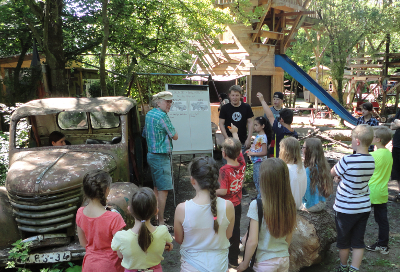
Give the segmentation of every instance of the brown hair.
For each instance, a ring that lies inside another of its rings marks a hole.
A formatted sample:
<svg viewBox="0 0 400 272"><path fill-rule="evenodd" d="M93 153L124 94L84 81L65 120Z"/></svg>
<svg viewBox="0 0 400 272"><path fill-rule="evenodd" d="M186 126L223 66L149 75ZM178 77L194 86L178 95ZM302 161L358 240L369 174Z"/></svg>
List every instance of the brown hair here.
<svg viewBox="0 0 400 272"><path fill-rule="evenodd" d="M318 190L320 195L326 198L333 193L333 182L332 177L330 174L330 168L327 160L326 160L320 139L316 138L310 138L305 140L304 145L305 143L304 162L304 167L309 168L310 174L310 189L312 193L315 193L315 189L318 185Z"/></svg>
<svg viewBox="0 0 400 272"><path fill-rule="evenodd" d="M230 138L225 139L225 140L222 145L223 150L228 158L235 160L240 154L242 145L241 146L241 142L237 139L229 137Z"/></svg>
<svg viewBox="0 0 400 272"><path fill-rule="evenodd" d="M287 164L297 164L297 170L298 172L302 169L303 165L300 152L300 144L298 140L293 137L289 137L282 139L280 143L280 147L279 158L280 158Z"/></svg>
<svg viewBox="0 0 400 272"><path fill-rule="evenodd" d="M228 93L230 94L232 91L239 92L242 96L243 90L239 85L233 85L229 88Z"/></svg>
<svg viewBox="0 0 400 272"><path fill-rule="evenodd" d="M374 129L374 133L375 137L380 139L381 140L381 144L385 146L389 143L392 138L392 133L390 129L388 127L384 126L374 126L373 129Z"/></svg>
<svg viewBox="0 0 400 272"><path fill-rule="evenodd" d="M54 132L50 133L49 138L49 146L52 146L53 145L52 142L57 142L63 138L65 138L65 135L62 133L58 131L52 131Z"/></svg>
<svg viewBox="0 0 400 272"><path fill-rule="evenodd" d="M214 159L207 156L203 157L194 158L189 165L189 172L191 176L196 180L201 190L207 189L210 193L211 205L211 210L213 217L217 218L217 198L216 191L219 187L218 178L219 172ZM219 226L218 222L215 218L214 221L213 226L215 233L218 233Z"/></svg>
<svg viewBox="0 0 400 272"><path fill-rule="evenodd" d="M270 158L263 161L260 167L260 188L263 205L264 217L269 233L276 238L284 237L293 232L296 224L296 205L292 194L288 168L285 162L279 158Z"/></svg>
<svg viewBox="0 0 400 272"><path fill-rule="evenodd" d="M372 127L366 124L360 124L355 127L352 132L352 137L359 140L362 146L367 147L371 145L373 139L374 133Z"/></svg>
<svg viewBox="0 0 400 272"><path fill-rule="evenodd" d="M89 172L84 176L83 181L83 190L85 195L90 199L99 199L101 204L106 207L106 199L107 201L105 194L107 189L110 187L112 180L111 176L106 172L102 170L94 170Z"/></svg>
<svg viewBox="0 0 400 272"><path fill-rule="evenodd" d="M146 221L150 219L157 211L157 200L153 190L147 187L142 187L137 190L132 196L131 203L131 212L134 218L140 221L144 220ZM147 250L151 244L153 238L152 234L147 227L145 223L142 222L139 231L138 239L138 243L141 249L145 252L147 252Z"/></svg>

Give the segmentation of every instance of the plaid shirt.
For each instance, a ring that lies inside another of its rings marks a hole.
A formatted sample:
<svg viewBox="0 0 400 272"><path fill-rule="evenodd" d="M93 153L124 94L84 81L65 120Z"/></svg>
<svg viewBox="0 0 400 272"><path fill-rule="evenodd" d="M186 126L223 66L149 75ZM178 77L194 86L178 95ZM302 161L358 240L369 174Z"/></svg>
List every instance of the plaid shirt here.
<svg viewBox="0 0 400 272"><path fill-rule="evenodd" d="M145 121L145 125L143 135L146 139L147 144L149 153L171 153L173 147L171 138L176 134L175 128L173 126L169 117L165 112L158 108L154 108L146 114Z"/></svg>
<svg viewBox="0 0 400 272"><path fill-rule="evenodd" d="M371 126L379 126L379 123L377 119L373 117L370 118L367 122L364 120L364 116L362 116L357 119L357 125L362 124L367 124Z"/></svg>

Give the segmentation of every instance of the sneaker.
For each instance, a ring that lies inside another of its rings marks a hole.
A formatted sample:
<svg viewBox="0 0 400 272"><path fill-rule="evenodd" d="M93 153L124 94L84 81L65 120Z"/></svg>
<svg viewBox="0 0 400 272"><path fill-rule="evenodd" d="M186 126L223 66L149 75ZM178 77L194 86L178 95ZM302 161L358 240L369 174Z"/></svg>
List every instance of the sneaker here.
<svg viewBox="0 0 400 272"><path fill-rule="evenodd" d="M245 188L243 186L242 189L242 196L245 197L249 196L249 194Z"/></svg>
<svg viewBox="0 0 400 272"><path fill-rule="evenodd" d="M351 272L358 272L360 271L350 266L348 271Z"/></svg>
<svg viewBox="0 0 400 272"><path fill-rule="evenodd" d="M378 243L377 242L370 246L367 246L366 249L370 251L378 251L382 254L386 254L385 255L389 253L389 248L387 247L382 246L378 245Z"/></svg>
<svg viewBox="0 0 400 272"><path fill-rule="evenodd" d="M334 272L349 272L349 267L347 266L344 267L340 264L339 266L335 268Z"/></svg>
<svg viewBox="0 0 400 272"><path fill-rule="evenodd" d="M395 199L394 201L398 203L400 203L400 194L398 194Z"/></svg>

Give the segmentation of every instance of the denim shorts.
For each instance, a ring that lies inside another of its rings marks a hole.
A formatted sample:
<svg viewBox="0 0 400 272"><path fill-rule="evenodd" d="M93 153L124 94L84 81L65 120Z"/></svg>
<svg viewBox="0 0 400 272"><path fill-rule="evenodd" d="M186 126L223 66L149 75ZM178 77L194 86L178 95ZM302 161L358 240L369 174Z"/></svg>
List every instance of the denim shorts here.
<svg viewBox="0 0 400 272"><path fill-rule="evenodd" d="M171 163L170 158L170 154L164 153L147 153L147 160L150 167L153 184L159 191L167 191L173 189L172 180Z"/></svg>

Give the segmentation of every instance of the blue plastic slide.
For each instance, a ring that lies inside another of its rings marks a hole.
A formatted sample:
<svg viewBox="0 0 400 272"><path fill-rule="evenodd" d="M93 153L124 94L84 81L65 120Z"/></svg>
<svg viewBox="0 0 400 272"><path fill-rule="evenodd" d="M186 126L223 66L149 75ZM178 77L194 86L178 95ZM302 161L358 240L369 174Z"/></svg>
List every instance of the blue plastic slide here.
<svg viewBox="0 0 400 272"><path fill-rule="evenodd" d="M275 66L280 67L295 79L318 98L327 106L333 110L337 114L342 118L351 124L356 125L357 120L342 106L325 90L312 78L306 73L294 62L288 57L284 54L280 55L275 55Z"/></svg>

